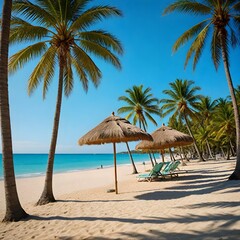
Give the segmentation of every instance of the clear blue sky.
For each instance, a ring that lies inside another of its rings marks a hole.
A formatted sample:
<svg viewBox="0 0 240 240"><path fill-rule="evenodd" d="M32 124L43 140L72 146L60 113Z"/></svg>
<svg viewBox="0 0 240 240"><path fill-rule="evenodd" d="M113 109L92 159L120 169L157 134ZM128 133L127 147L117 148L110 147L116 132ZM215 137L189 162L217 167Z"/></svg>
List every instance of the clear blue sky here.
<svg viewBox="0 0 240 240"><path fill-rule="evenodd" d="M118 97L125 94L125 90L133 86L142 84L146 87L150 87L155 97L164 98L162 91L169 88L169 83L179 79L193 80L202 89L199 93L210 96L214 99L228 96L229 92L222 64L217 73L211 61L208 45L203 54L195 71L192 70L192 62L190 61L188 67L184 70L184 62L188 46L181 48L177 53L172 54L172 47L177 38L186 30L199 20L199 18L174 14L162 16L163 9L173 1L167 0L112 0L110 4L119 8L123 13L123 18L110 18L95 27L107 30L116 36L121 41L124 48L124 55L120 57L122 66L122 71L117 70L112 66L96 59L97 63L103 74L101 84L96 90L91 83L87 94L82 90L80 82L76 77L74 89L70 97L63 100L57 148L57 153L82 153L93 152L112 153L112 145L108 144L100 146L77 146L77 140L90 130L124 104L118 101ZM13 147L15 153L48 153L52 129L55 108L57 88L57 75L49 89L46 99L42 100L42 84L30 98L27 94L27 79L37 62L32 62L15 74L9 77L9 86ZM239 60L239 49L231 51L231 72L235 87L240 83ZM168 117L164 119L157 118L158 126L168 122ZM10 50L11 54L19 50L21 46L14 45ZM107 0L92 1L97 5L104 4L109 4ZM126 150L125 144L118 144L117 151ZM149 123L148 132L152 132L157 128ZM136 142L130 144L131 149L135 147Z"/></svg>

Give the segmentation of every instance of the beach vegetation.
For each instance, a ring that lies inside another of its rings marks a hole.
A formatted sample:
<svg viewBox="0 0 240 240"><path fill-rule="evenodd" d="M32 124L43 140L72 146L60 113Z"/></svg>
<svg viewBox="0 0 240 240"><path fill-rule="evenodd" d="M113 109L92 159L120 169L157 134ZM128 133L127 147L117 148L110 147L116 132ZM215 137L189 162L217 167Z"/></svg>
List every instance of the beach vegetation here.
<svg viewBox="0 0 240 240"><path fill-rule="evenodd" d="M127 94L118 98L119 101L123 101L126 105L118 109L118 113L121 114L127 114L125 119L132 119L134 126L138 123L140 128L143 128L145 132L146 131L148 126L147 120L154 124L156 126L157 126L157 122L152 115L156 115L156 116L160 117L161 115L160 109L158 105L158 99L154 97L149 87L144 89L144 85L140 85L138 86L134 85L133 87L128 89L124 92ZM152 166L154 166L154 163L151 155L149 152L150 161L151 159ZM154 156L153 154L153 158L155 159Z"/></svg>
<svg viewBox="0 0 240 240"><path fill-rule="evenodd" d="M197 104L197 109L198 109L197 113L198 121L196 121L196 126L199 130L199 138L201 139L202 147L203 148L207 148L208 153L210 158L214 159L213 158L213 156L209 141L211 129L210 125L211 119L212 119L214 110L217 104L217 100L213 100L213 102L209 96L203 96ZM201 126L199 129L199 122Z"/></svg>
<svg viewBox="0 0 240 240"><path fill-rule="evenodd" d="M173 52L175 52L187 42L192 40L189 50L187 52L185 63L185 68L190 60L193 56L193 68L194 70L203 52L204 48L207 44L207 39L211 36L210 50L213 63L216 69L217 70L221 61L222 60L230 93L233 109L235 121L236 137L236 149L237 157L236 166L234 172L230 175L229 179L232 180L236 179L240 180L240 121L239 110L237 103L236 95L231 77L229 60L230 56L229 51L230 47L234 48L240 45L240 2L237 0L232 1L228 0L224 1L220 0L213 1L211 0L199 1L191 0L187 1L183 0L178 0L171 4L164 10L164 14L172 13L176 11L194 15L192 17L199 16L207 17L183 33L176 41L173 47Z"/></svg>
<svg viewBox="0 0 240 240"><path fill-rule="evenodd" d="M162 91L167 97L160 99L159 103L161 104L162 116L164 117L172 113L172 118L178 118L183 119L186 125L189 134L193 139L194 146L200 161L204 161L202 154L198 146L191 127L192 123L191 124L191 119L196 118L197 105L199 102L202 96L196 92L200 90L199 86L194 86L194 82L190 80L175 79L175 82L169 83L170 89Z"/></svg>
<svg viewBox="0 0 240 240"><path fill-rule="evenodd" d="M132 119L134 126L138 123L140 128L142 128L146 131L148 125L147 120L148 120L156 126L157 126L157 122L152 115L156 115L156 116L160 117L160 109L158 105L158 99L154 97L149 87L144 89L144 85L140 85L138 86L134 85L133 87L128 89L125 91L127 96L120 96L117 100L122 101L128 105L122 107L118 109L118 113L121 114L126 114L127 112L126 119Z"/></svg>
<svg viewBox="0 0 240 240"><path fill-rule="evenodd" d="M213 120L211 126L212 129L215 136L216 141L220 141L222 145L226 150L227 153L226 156L227 159L230 159L230 150L235 155L235 151L233 146L233 142L235 138L235 132L236 132L234 119L234 115L233 108L231 102L226 99L220 98L214 112Z"/></svg>
<svg viewBox="0 0 240 240"><path fill-rule="evenodd" d="M87 6L91 1L87 0L59 1L51 1L45 0L32 2L25 0L18 0L13 2L13 18L12 16L10 39L11 43L29 43L26 47L11 56L9 63L9 68L12 73L24 67L25 64L35 58L39 60L32 72L28 81L28 94L31 95L41 82L43 85L43 98L45 98L50 85L55 78L55 74L58 72L58 82L56 106L51 140L44 188L41 196L37 204L40 205L55 201L53 193L52 185L54 158L57 142L58 133L63 93L67 98L71 93L74 86L74 70L84 90L88 90L89 81L91 81L95 87L99 86L102 75L101 71L96 64L93 58L95 56L111 64L116 68L121 69L121 65L118 56L122 54L123 50L121 44L117 38L107 31L101 30L93 30L93 25L102 21L110 17L122 15L121 11L115 7L107 6Z"/></svg>

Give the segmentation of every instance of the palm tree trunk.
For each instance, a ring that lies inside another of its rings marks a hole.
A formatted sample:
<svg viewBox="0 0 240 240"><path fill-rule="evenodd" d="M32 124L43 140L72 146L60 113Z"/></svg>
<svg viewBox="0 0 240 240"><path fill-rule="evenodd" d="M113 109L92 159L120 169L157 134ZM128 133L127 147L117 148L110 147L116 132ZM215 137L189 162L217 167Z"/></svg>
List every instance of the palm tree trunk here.
<svg viewBox="0 0 240 240"><path fill-rule="evenodd" d="M189 160L185 151L184 148L180 148L183 154L185 159L188 161L189 161Z"/></svg>
<svg viewBox="0 0 240 240"><path fill-rule="evenodd" d="M225 45L223 43L224 34L225 33L221 32L221 39L220 37L221 43L222 55L224 66L226 76L228 85L230 92L234 113L236 128L236 153L237 157L236 164L234 172L230 175L229 180L240 180L240 119L238 107L236 98L232 81L230 73L229 66L227 58Z"/></svg>
<svg viewBox="0 0 240 240"><path fill-rule="evenodd" d="M227 155L226 160L230 160L230 150L229 146L227 146L227 150L226 157Z"/></svg>
<svg viewBox="0 0 240 240"><path fill-rule="evenodd" d="M11 125L10 122L9 99L8 94L8 62L9 42L10 24L12 4L12 0L5 0L4 3L3 8L1 32L0 55L1 55L0 62L0 116L1 126L2 148L2 158L3 162L4 182L5 193L6 207L6 212L3 221L7 222L10 221L17 221L21 219L25 218L29 215L23 210L19 201L16 185L14 169L12 147Z"/></svg>
<svg viewBox="0 0 240 240"><path fill-rule="evenodd" d="M209 153L210 158L214 159L212 158L214 158L212 154L212 153L208 139L206 139L207 148Z"/></svg>
<svg viewBox="0 0 240 240"><path fill-rule="evenodd" d="M140 129L141 127L141 123L142 123L144 131L147 132L146 129L146 127L144 123L145 122L139 121ZM150 160L151 162L153 168L155 164L154 163L152 159L151 153L150 152L148 153L149 155Z"/></svg>
<svg viewBox="0 0 240 240"><path fill-rule="evenodd" d="M226 156L223 148L221 146L221 150L223 158L226 158Z"/></svg>
<svg viewBox="0 0 240 240"><path fill-rule="evenodd" d="M154 163L157 164L158 164L156 160L155 154L152 152L152 156L154 160Z"/></svg>
<svg viewBox="0 0 240 240"><path fill-rule="evenodd" d="M155 164L154 164L151 153L150 152L148 153L152 166L153 168Z"/></svg>
<svg viewBox="0 0 240 240"><path fill-rule="evenodd" d="M127 141L126 144L128 151L129 155L132 165L133 169L133 173L131 174L138 174L138 172L135 165L131 152Z"/></svg>
<svg viewBox="0 0 240 240"><path fill-rule="evenodd" d="M232 151L232 156L235 156L236 153L235 152L234 147L230 138L229 142L230 140L231 153Z"/></svg>
<svg viewBox="0 0 240 240"><path fill-rule="evenodd" d="M183 114L186 124L188 131L190 135L193 139L194 146L197 153L200 161L205 161L202 156L202 154L201 154L196 142L196 141L189 126L189 123L185 114Z"/></svg>
<svg viewBox="0 0 240 240"><path fill-rule="evenodd" d="M53 170L55 153L57 141L58 132L61 109L62 100L63 84L63 64L60 57L60 64L59 79L58 90L56 107L54 121L53 129L50 148L49 152L47 169L46 173L45 182L44 188L41 196L37 203L37 205L42 205L46 204L50 202L54 202L56 201L54 197L52 188Z"/></svg>
<svg viewBox="0 0 240 240"><path fill-rule="evenodd" d="M172 161L176 161L176 160L172 151L171 152L171 148L169 148L169 153L172 160Z"/></svg>

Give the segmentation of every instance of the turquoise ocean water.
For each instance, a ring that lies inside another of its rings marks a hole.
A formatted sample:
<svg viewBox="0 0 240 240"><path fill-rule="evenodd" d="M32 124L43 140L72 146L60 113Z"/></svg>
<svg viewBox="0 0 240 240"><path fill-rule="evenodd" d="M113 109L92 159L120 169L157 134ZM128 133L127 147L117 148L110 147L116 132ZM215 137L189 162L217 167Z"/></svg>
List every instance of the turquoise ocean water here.
<svg viewBox="0 0 240 240"><path fill-rule="evenodd" d="M104 167L109 167L113 166L113 154L56 154L55 156L54 169L54 173L64 172L68 172L81 170L94 169L101 167L101 165ZM47 163L48 158L48 154L14 154L14 159L15 177L30 177L37 176L45 174ZM124 164L131 164L130 161L129 155L124 153L118 153L117 156L117 165ZM148 155L144 154L133 154L133 158L135 162L139 162L148 161L149 159ZM3 178L3 169L2 156L0 153L0 180L4 179Z"/></svg>

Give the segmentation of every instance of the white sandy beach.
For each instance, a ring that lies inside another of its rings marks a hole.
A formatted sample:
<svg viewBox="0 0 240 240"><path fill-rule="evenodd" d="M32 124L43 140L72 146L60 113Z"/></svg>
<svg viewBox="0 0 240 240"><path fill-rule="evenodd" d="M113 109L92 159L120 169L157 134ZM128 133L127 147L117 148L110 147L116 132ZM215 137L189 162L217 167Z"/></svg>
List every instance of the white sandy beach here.
<svg viewBox="0 0 240 240"><path fill-rule="evenodd" d="M171 180L166 180L151 182L138 182L135 175L131 175L131 166L118 166L118 174L119 194L107 193L107 189L114 188L113 168L58 174L54 174L54 192L57 202L42 206L34 206L40 195L43 187L44 177L17 179L19 197L23 207L31 215L28 219L14 223L0 223L0 239L131 239L204 239L208 240L217 239L221 240L230 239L236 240L240 238L240 186L239 181L225 181L235 167L235 160L222 160L203 162L192 161L182 168L189 171ZM3 218L5 209L3 181L0 181L0 217ZM138 168L139 172L144 172L144 167L140 164ZM146 168L151 168L149 164Z"/></svg>

